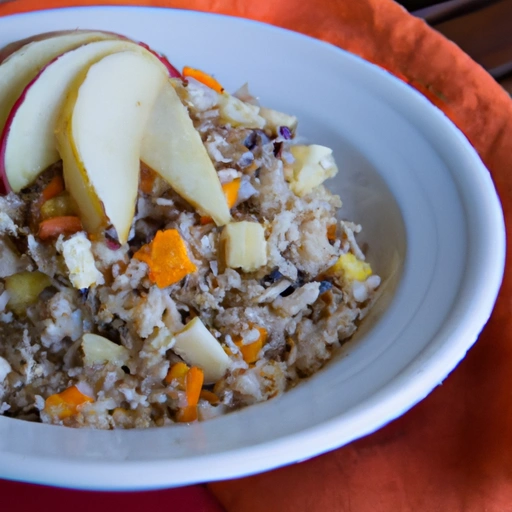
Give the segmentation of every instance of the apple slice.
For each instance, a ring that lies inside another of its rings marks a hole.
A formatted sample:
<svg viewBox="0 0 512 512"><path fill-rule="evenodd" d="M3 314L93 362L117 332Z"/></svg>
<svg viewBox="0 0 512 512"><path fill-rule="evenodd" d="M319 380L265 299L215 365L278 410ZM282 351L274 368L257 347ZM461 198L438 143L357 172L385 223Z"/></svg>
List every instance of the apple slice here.
<svg viewBox="0 0 512 512"><path fill-rule="evenodd" d="M98 31L84 30L76 30L74 31L58 31L42 33L11 43L0 49L0 64L13 53L23 47L23 46L33 42L48 39L54 37L58 37L72 33L98 33ZM182 77L179 72L170 62L165 56L160 54L143 42L137 42L137 44L141 46L151 53L155 55L167 69L170 77ZM116 39L122 39L127 40L128 38L123 35L106 31L100 31Z"/></svg>
<svg viewBox="0 0 512 512"><path fill-rule="evenodd" d="M101 33L116 39L121 38L127 39L125 37L118 34L106 31L90 30L81 29L79 30L75 30L55 31L36 34L20 40L15 41L0 49L0 64L12 54L28 44L39 41L46 40L53 38L58 38L72 34L96 34Z"/></svg>
<svg viewBox="0 0 512 512"><path fill-rule="evenodd" d="M41 72L27 86L13 107L0 138L0 174L5 176L10 187L14 192L18 192L33 182L41 172L60 159L56 146L54 132L57 118L73 81L81 70L89 68L93 63L110 54L126 50L132 50L149 55L167 73L167 67L154 53L150 52L143 46L125 39L94 42L83 45L58 57L45 66Z"/></svg>
<svg viewBox="0 0 512 512"><path fill-rule="evenodd" d="M116 38L116 36L107 33L86 31L82 32L77 31L54 36L47 39L37 40L27 44L15 51L0 64L0 132L3 130L12 108L26 86L48 62L63 53L91 41ZM9 185L4 173L0 173L0 193L8 193Z"/></svg>
<svg viewBox="0 0 512 512"><path fill-rule="evenodd" d="M57 124L56 133L58 149L63 160L66 188L76 201L84 227L90 233L97 234L110 222L116 229L120 243L127 242L134 215L138 186L140 165L139 160L141 143L145 126L161 89L168 81L167 75L151 56L133 51L123 51L105 57L80 74L71 88Z"/></svg>
<svg viewBox="0 0 512 512"><path fill-rule="evenodd" d="M34 78L41 68L56 57L83 44L98 40L117 39L118 36L102 32L82 31L76 31L53 36L46 39L38 40L28 43L13 53L0 64L0 125L2 128L13 105L26 85Z"/></svg>
<svg viewBox="0 0 512 512"><path fill-rule="evenodd" d="M174 78L180 78L181 74L170 62L167 58L154 50L145 43L139 42L138 44L145 49L151 53L166 67L169 77Z"/></svg>
<svg viewBox="0 0 512 512"><path fill-rule="evenodd" d="M75 31L56 31L37 34L23 39L12 42L5 46L0 49L0 64L12 54L20 49L24 46L30 43L63 35L78 32L84 32L83 30Z"/></svg>
<svg viewBox="0 0 512 512"><path fill-rule="evenodd" d="M210 159L199 134L194 127L187 110L180 100L170 81L167 86L162 89L147 124L141 148L141 159L143 163L152 169L171 185L176 192L196 208L201 215L211 217L218 226L229 224L231 218L228 204L216 171Z"/></svg>

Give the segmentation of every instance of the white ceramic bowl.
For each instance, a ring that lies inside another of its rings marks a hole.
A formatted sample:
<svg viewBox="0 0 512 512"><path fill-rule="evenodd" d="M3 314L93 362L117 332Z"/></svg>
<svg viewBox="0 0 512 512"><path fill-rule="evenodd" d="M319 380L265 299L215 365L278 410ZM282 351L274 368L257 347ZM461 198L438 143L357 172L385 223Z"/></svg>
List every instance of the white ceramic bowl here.
<svg viewBox="0 0 512 512"><path fill-rule="evenodd" d="M330 184L345 200L344 216L363 223L371 264L384 279L383 294L358 336L322 371L283 396L209 422L188 426L140 431L107 431L75 430L0 417L0 477L87 489L148 489L236 477L265 470L317 455L371 432L406 411L438 385L465 355L490 315L502 277L505 250L502 212L490 175L464 136L427 100L394 77L359 58L327 44L291 32L240 19L189 12L144 8L106 7L39 12L0 19L0 46L39 32L76 28L107 29L138 39L165 53L177 67L189 64L214 73L230 91L247 81L264 104L299 116L301 133L313 141L333 147L341 172Z"/></svg>

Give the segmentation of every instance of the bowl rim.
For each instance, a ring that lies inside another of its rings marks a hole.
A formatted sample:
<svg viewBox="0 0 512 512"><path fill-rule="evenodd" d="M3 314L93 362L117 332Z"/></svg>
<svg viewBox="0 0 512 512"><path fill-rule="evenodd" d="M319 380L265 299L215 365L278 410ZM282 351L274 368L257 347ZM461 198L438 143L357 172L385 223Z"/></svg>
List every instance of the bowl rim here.
<svg viewBox="0 0 512 512"><path fill-rule="evenodd" d="M241 24L255 24L264 30L286 32L292 37L304 39L322 51L337 52L341 58L361 66L370 66L376 78L399 91L427 115L454 143L454 150L472 161L473 171L478 173L481 187L480 193L485 204L481 209L482 220L488 228L483 235L493 243L493 249L487 257L491 264L485 276L481 275L474 287L479 293L475 303L478 307L470 317L466 315L447 339L455 340L445 351L442 361L434 360L427 354L421 354L391 382L351 411L347 417L335 418L324 423L289 435L253 446L210 455L173 460L121 461L72 460L58 457L28 456L0 450L0 476L8 479L86 489L120 490L153 489L245 476L307 459L336 448L372 432L404 413L427 395L452 371L475 341L491 314L501 284L505 263L505 226L501 206L490 174L465 136L448 118L422 95L384 69L334 45L294 31L253 20L213 13L148 6L112 6L95 6L68 7L35 11L0 17L0 25L8 20L54 14L66 11L122 11L145 10L170 13L181 16L236 19ZM342 425L350 421L353 426L343 437L339 435ZM64 428L47 425L33 424L35 429ZM121 473L122 477L112 481L112 474ZM0 421L20 421L0 417Z"/></svg>

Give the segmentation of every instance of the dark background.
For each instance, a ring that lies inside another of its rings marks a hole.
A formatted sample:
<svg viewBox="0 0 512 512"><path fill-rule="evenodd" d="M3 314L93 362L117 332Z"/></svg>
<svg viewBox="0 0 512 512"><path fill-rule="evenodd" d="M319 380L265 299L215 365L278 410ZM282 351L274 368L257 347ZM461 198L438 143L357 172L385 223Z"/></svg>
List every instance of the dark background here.
<svg viewBox="0 0 512 512"><path fill-rule="evenodd" d="M459 46L485 69L512 95L512 0L395 0L407 9L422 18L434 28Z"/></svg>
<svg viewBox="0 0 512 512"><path fill-rule="evenodd" d="M398 3L402 4L405 7L410 11L416 10L417 9L421 9L435 4L442 3L444 0L398 0Z"/></svg>

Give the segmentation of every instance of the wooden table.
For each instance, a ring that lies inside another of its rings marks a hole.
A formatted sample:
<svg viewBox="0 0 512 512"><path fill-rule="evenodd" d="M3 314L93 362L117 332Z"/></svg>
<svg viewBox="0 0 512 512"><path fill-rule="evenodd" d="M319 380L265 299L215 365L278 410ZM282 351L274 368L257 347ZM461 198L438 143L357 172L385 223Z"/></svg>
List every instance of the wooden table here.
<svg viewBox="0 0 512 512"><path fill-rule="evenodd" d="M512 94L512 0L452 0L444 1L403 0L399 1L415 15L423 18L432 26L458 45L476 61L484 67L508 92ZM424 7L426 3L432 4ZM414 9L419 6L423 8Z"/></svg>

